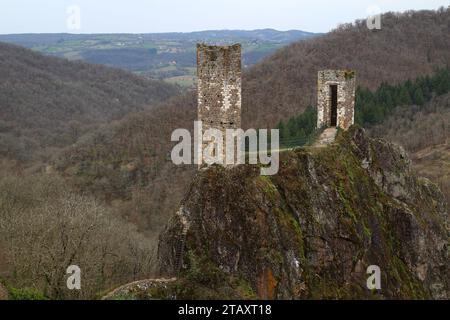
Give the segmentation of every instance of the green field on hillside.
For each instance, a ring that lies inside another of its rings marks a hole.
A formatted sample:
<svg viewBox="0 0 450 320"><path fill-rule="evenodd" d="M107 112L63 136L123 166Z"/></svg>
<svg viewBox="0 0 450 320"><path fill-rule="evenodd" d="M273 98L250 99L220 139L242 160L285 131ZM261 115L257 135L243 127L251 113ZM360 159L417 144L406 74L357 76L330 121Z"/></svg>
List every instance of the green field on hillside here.
<svg viewBox="0 0 450 320"><path fill-rule="evenodd" d="M291 31L283 32L272 30L256 30L254 31L208 31L192 33L131 34L104 34L82 35L67 34L11 35L0 35L0 41L15 43L45 54L61 57L71 60L83 60L99 64L103 64L127 70L154 79L166 80L171 83L175 83L183 87L191 87L194 83L196 56L196 43L202 42L218 44L226 44L241 43L243 47L243 66L248 67L253 65L283 46L296 41L314 36L314 34L301 31Z"/></svg>

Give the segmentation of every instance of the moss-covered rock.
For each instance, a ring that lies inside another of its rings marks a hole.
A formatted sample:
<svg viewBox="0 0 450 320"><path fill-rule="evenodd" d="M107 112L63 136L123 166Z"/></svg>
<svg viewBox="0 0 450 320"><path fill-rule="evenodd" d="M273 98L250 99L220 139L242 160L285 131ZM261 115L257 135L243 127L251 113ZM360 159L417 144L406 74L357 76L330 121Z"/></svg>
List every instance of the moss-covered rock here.
<svg viewBox="0 0 450 320"><path fill-rule="evenodd" d="M304 148L282 153L279 173L272 177L261 177L257 166L240 166L232 168L212 167L198 173L178 212L160 238L159 258L161 274L178 276L177 285L181 284L185 291L176 291L176 298L248 298L255 297L269 299L355 299L448 298L448 229L446 205L439 190L428 181L414 177L411 172L409 159L402 149L385 141L369 139L361 128L353 128L346 132L339 132L335 143L325 148ZM370 264L380 266L382 274L382 290L372 291L366 288L367 268Z"/></svg>

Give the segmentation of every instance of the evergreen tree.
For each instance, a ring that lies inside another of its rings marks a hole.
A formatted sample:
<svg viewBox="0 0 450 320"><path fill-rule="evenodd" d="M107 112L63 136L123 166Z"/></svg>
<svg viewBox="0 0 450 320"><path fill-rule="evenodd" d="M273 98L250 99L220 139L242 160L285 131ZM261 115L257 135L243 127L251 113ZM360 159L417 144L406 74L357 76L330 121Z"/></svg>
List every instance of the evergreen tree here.
<svg viewBox="0 0 450 320"><path fill-rule="evenodd" d="M440 71L436 80L436 92L439 96L440 95L447 93L449 90L450 92L450 73L449 69L444 70Z"/></svg>
<svg viewBox="0 0 450 320"><path fill-rule="evenodd" d="M280 121L277 127L278 130L279 128L280 134L280 139L283 140L288 138L289 136L289 134L285 125L283 121Z"/></svg>
<svg viewBox="0 0 450 320"><path fill-rule="evenodd" d="M421 88L420 86L414 91L413 102L415 104L421 106L425 103L425 101L423 93Z"/></svg>
<svg viewBox="0 0 450 320"><path fill-rule="evenodd" d="M412 104L412 100L409 93L408 89L404 85L400 85L398 90L397 93L396 106L410 105Z"/></svg>

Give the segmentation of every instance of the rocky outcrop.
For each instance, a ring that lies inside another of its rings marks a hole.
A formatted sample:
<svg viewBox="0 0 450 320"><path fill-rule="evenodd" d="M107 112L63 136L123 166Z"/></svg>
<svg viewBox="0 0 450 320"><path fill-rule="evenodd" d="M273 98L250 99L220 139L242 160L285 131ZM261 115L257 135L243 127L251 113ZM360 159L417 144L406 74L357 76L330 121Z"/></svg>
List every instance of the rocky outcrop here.
<svg viewBox="0 0 450 320"><path fill-rule="evenodd" d="M409 159L402 149L385 141L369 139L362 129L354 128L347 132L339 132L335 143L325 148L302 148L282 154L279 174L272 177L263 177L256 166L243 166L227 169L217 166L198 173L178 212L172 219L160 239L159 256L161 274L178 276L183 285L199 295L198 286L210 289L208 297L229 294L235 297L254 297L271 299L354 298L419 299L424 298L445 299L449 297L448 251L448 219L445 201L439 189L426 179L416 178L411 172ZM381 290L368 290L367 285L367 267L375 264L381 268ZM180 296L189 297L189 293L185 290Z"/></svg>

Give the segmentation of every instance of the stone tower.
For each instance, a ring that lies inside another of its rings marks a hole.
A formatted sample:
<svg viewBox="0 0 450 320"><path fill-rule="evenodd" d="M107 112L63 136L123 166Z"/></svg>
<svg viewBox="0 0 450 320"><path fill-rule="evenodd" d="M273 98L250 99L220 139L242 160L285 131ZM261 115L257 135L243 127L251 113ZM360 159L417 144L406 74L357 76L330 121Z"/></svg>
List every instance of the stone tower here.
<svg viewBox="0 0 450 320"><path fill-rule="evenodd" d="M355 72L350 70L326 70L322 71L319 71L318 76L318 128L327 127L338 127L347 131L354 123L354 117L355 99L356 85Z"/></svg>
<svg viewBox="0 0 450 320"><path fill-rule="evenodd" d="M241 126L241 45L237 44L230 46L211 46L203 44L197 44L198 92L198 120L202 122L204 132L209 129L213 128L221 130L224 138L222 153L225 153L225 143L226 129L239 129ZM203 143L202 150L209 144Z"/></svg>

